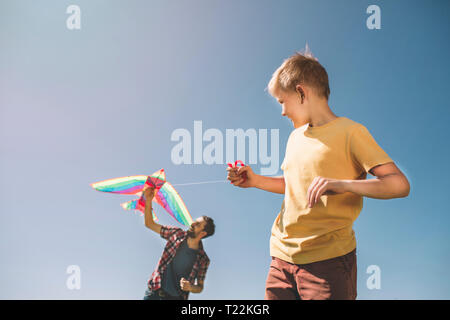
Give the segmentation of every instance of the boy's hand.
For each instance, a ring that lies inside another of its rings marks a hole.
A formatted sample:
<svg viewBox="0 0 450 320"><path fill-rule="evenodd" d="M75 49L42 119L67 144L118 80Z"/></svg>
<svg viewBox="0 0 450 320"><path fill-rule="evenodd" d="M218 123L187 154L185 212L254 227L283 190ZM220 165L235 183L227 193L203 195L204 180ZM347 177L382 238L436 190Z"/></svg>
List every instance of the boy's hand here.
<svg viewBox="0 0 450 320"><path fill-rule="evenodd" d="M180 286L183 291L191 291L191 283L187 280L185 278L181 278L180 282Z"/></svg>
<svg viewBox="0 0 450 320"><path fill-rule="evenodd" d="M320 196L325 195L334 195L344 193L348 191L345 188L345 184L344 180L331 179L318 176L313 181L308 189L307 193L308 203L309 208L312 208L319 200Z"/></svg>
<svg viewBox="0 0 450 320"><path fill-rule="evenodd" d="M143 192L144 198L147 201L152 201L154 197L155 193L155 189L154 187L144 186Z"/></svg>
<svg viewBox="0 0 450 320"><path fill-rule="evenodd" d="M228 167L227 170L228 173L227 178L229 180L233 183L233 185L243 188L255 187L256 183L255 181L257 176L249 166L242 166L238 167L231 167L233 168Z"/></svg>

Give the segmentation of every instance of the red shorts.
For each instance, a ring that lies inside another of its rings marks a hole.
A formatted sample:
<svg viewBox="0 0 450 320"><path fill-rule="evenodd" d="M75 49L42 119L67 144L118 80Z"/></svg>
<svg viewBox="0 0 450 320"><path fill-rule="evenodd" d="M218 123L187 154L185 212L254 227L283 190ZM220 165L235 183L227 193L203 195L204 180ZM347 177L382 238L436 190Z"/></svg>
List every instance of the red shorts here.
<svg viewBox="0 0 450 320"><path fill-rule="evenodd" d="M265 296L265 300L292 300L296 299L307 300L355 300L357 293L356 283L357 277L356 248L351 252L342 256L326 260L305 264L292 264L275 257L272 258L266 283Z"/></svg>

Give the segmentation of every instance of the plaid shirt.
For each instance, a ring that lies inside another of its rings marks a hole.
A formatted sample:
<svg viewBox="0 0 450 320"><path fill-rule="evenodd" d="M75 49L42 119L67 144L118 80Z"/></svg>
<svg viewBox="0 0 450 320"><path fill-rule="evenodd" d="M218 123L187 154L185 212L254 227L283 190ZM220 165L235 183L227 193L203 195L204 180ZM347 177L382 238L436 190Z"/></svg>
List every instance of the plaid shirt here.
<svg viewBox="0 0 450 320"><path fill-rule="evenodd" d="M161 226L160 236L168 241L162 255L155 270L148 281L148 286L151 291L155 291L161 288L161 278L169 263L173 260L180 245L187 237L187 232L177 227ZM194 285L197 278L197 282L204 281L210 261L203 249L202 243L200 241L200 245L196 260L194 263L193 268L187 280ZM189 295L188 291L182 291L182 299L187 300Z"/></svg>

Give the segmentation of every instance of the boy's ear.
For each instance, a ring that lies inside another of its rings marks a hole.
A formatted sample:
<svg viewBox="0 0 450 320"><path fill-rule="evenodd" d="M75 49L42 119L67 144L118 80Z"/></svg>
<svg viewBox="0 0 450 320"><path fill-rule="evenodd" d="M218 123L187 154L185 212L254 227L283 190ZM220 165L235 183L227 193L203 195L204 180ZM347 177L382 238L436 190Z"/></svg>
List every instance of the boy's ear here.
<svg viewBox="0 0 450 320"><path fill-rule="evenodd" d="M296 88L296 90L299 95L301 99L302 104L305 97L305 94L303 89L301 85L297 85Z"/></svg>
<svg viewBox="0 0 450 320"><path fill-rule="evenodd" d="M207 234L207 232L205 231L201 231L200 236L201 234L201 238L204 238Z"/></svg>

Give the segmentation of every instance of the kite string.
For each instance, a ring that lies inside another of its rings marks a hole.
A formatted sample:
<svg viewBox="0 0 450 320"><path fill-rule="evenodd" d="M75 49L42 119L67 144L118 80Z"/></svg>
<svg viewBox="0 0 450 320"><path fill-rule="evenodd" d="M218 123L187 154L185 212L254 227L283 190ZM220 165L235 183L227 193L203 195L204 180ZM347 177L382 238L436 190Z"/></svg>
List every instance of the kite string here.
<svg viewBox="0 0 450 320"><path fill-rule="evenodd" d="M192 185L205 184L222 183L228 182L228 180L216 180L212 181L196 182L187 183L177 184L173 184L173 186L183 186Z"/></svg>

